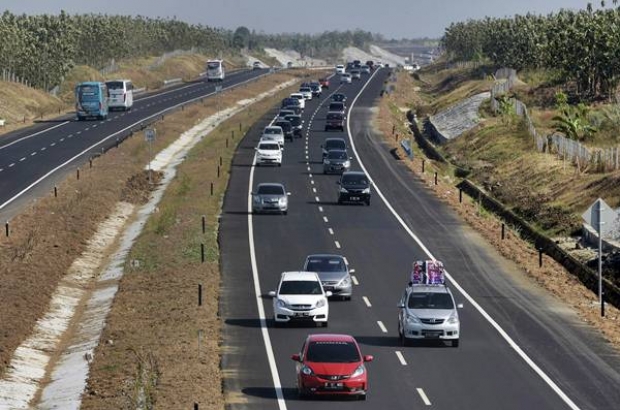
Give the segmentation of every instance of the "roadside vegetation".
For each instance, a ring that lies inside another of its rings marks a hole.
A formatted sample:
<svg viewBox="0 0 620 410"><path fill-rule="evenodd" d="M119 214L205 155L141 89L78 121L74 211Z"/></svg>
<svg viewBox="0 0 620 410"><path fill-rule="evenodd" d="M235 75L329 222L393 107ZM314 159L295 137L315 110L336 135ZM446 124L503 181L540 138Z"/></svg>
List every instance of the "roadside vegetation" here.
<svg viewBox="0 0 620 410"><path fill-rule="evenodd" d="M466 167L470 171L467 177L542 231L573 249L577 257L585 261L595 258L592 251L575 249L577 241L566 238L579 228L581 214L597 197L602 197L613 207L620 207L620 171L604 173L596 172L581 172L572 164L548 153L539 153L521 120L508 110L504 113L492 114L488 104L481 107L482 121L478 127L438 148L441 153L455 165L450 165L429 159L417 144L413 144L414 159L410 161L399 143L411 137L406 114L411 109L416 115L421 129L426 116L434 114L475 93L489 90L488 67L454 68L448 63L412 74L402 71L386 82L386 86L391 92L385 94L379 104L379 112L375 121L376 126L407 166L441 199L448 204L506 258L515 262L527 276L554 295L572 306L584 321L597 327L608 341L620 350L620 311L607 303L605 318L601 318L596 295L584 287L582 283L552 259L545 256L541 268L538 264L538 251L534 246L520 237L519 232L506 229L506 238L501 240L501 220L483 209L475 199L463 195L463 203L459 202L459 191L456 186L463 175L459 175L458 167ZM531 115L546 125L549 130L554 130L554 116L561 115L558 110L534 108ZM618 284L620 277L609 263L606 277ZM543 97L533 92L530 102ZM528 84L521 84L522 90L527 90ZM436 172L438 176L436 185L434 177Z"/></svg>

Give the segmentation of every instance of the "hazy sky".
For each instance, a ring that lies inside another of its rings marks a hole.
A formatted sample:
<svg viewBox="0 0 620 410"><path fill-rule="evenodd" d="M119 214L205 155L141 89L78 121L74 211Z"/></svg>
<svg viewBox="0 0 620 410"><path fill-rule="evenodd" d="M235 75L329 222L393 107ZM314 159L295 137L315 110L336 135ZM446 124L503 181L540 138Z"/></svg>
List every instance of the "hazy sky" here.
<svg viewBox="0 0 620 410"><path fill-rule="evenodd" d="M142 15L153 17L173 17L188 22L232 29L242 25L265 33L292 32L314 33L330 30L360 29L382 34L389 38L399 38L440 37L451 22L482 18L486 16L502 17L528 13L545 14L562 8L575 9L585 9L588 0L196 0L111 0L95 1L73 0L0 0L0 10L7 10L19 14L57 13L63 9L69 13L94 13ZM594 4L601 4L598 0Z"/></svg>

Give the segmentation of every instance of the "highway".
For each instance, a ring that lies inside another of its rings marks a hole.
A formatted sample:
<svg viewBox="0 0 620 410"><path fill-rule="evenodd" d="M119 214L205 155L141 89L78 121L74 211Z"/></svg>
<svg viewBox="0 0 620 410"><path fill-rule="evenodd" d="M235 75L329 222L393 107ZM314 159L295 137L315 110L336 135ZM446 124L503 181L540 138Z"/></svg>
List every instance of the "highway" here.
<svg viewBox="0 0 620 410"><path fill-rule="evenodd" d="M48 193L58 181L62 180L68 172L86 161L91 157L116 144L117 139L122 141L134 130L177 107L215 93L216 84L199 80L152 93L137 98L132 109L126 112L112 111L106 121L77 121L74 115L60 117L3 135L0 139L0 218L7 220L18 211L21 206L34 196ZM228 75L220 85L225 89L268 73L268 70L245 70Z"/></svg>
<svg viewBox="0 0 620 410"><path fill-rule="evenodd" d="M426 189L391 152L371 125L374 106L389 71L383 69L339 89L348 96L349 130L344 133L323 131L327 98L338 87L337 80L322 98L307 103L304 115L309 131L285 146L283 167L252 167L254 151L262 129L278 111L254 125L237 147L220 223L222 282L220 313L223 319L223 359L224 389L230 409L340 409L344 408L391 409L617 409L620 402L620 358L597 333L559 301L546 294L491 248ZM272 300L264 295L277 286L281 271L300 270L307 254L324 252L344 254L354 272L356 284L351 302L330 301L330 320L328 329L299 326L279 328L272 327ZM412 261L432 256L443 261L450 275L450 285L458 303L462 303L460 347L428 343L404 348L398 341L396 305L405 287ZM298 353L307 333L327 332L353 334L361 345L362 353L376 356L367 366L370 384L367 402L340 399L298 400L291 354ZM350 137L354 169L365 169L374 182L372 206L336 205L337 177L322 175L320 143L328 136ZM251 215L248 211L249 191L260 182L282 182L290 193L288 215Z"/></svg>

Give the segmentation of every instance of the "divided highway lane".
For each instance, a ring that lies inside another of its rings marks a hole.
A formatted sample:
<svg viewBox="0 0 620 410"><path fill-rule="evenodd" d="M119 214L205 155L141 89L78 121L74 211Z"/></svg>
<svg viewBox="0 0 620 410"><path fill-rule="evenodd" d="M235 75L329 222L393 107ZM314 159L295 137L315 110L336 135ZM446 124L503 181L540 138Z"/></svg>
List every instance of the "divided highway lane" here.
<svg viewBox="0 0 620 410"><path fill-rule="evenodd" d="M133 109L127 112L110 112L108 119L104 121L78 121L72 116L67 116L5 135L0 138L0 216L7 218L18 209L21 202L19 196L34 189L39 189L34 193L47 192L56 181L62 178L63 172L83 162L89 157L116 143L116 138L121 139L130 133L131 129L152 118L163 114L170 108L214 93L216 84L203 81L196 81L182 86L151 94L136 100ZM244 71L229 75L221 85L226 88L266 74L267 70Z"/></svg>
<svg viewBox="0 0 620 410"><path fill-rule="evenodd" d="M433 345L405 348L398 345L395 305L404 287L412 259L425 257L425 253L405 231L375 193L372 206L336 206L336 176L321 176L320 143L326 137L346 134L322 132L326 108L314 101L309 103L304 115L311 128L307 142L298 140L286 144L283 168L255 168L254 186L260 182L283 182L291 192L289 216L258 215L251 218L261 293L274 289L282 271L300 269L305 255L316 252L343 253L356 271L355 292L352 302L330 302L330 323L328 331L350 333L358 339L364 352L375 355L375 361L369 364L370 392L368 402L355 404L336 400L320 401L321 408L348 406L406 408L433 406L437 408L533 408L556 409L571 408L514 351L462 294L453 289L457 300L467 305L461 312L463 338L458 349ZM243 373L227 386L227 393L242 392L242 397L232 408L278 408L264 348L257 339L264 332L257 318L257 308L246 282L251 280L251 266L243 236L248 234L246 214L230 210L247 208L247 172L253 147L259 136L258 131L246 137L239 153L244 159L244 168L234 168L231 184L243 193L228 191L222 226L223 283L229 283L222 303L235 313L226 317L225 340L234 341L235 352L224 356L224 372L235 374L240 369ZM463 277L479 278L481 272L495 272L498 263L483 249L460 243L469 234L435 198L414 193L425 189L399 166L391 166L395 161L367 125L372 115L372 102L378 95L386 74L383 69L375 76L351 113L354 141L363 161L368 162L380 188L385 186L411 226L433 237L441 258L447 259L447 266L459 281ZM473 283L476 297L495 305L503 326L512 333L526 333L541 326L538 316L519 312L524 298L534 306L543 305L530 290L497 273L485 281L478 279ZM280 402L280 408L314 408L318 403L298 401L295 390L294 367L289 355L297 351L308 332L321 332L325 329L269 327L268 333L285 401ZM572 397L586 395L582 408L607 408L618 401L612 390L618 383L596 388L596 382L616 380L602 366L595 351L589 350L588 356L599 368L594 381L583 381L592 375L577 367L570 375L551 372L551 378L580 378L585 386L559 384ZM546 334L533 336L529 341L543 347L559 336ZM362 86L356 83L341 88L349 97L349 105ZM261 299L269 325L272 314L271 299ZM603 396L595 399L589 395L598 391ZM545 354L534 358L546 364ZM513 313L520 319L516 324L510 320ZM240 289L232 289L230 283L238 283ZM578 357L581 353L574 348L571 353ZM515 298L517 291L528 295ZM238 339L242 333L247 339Z"/></svg>

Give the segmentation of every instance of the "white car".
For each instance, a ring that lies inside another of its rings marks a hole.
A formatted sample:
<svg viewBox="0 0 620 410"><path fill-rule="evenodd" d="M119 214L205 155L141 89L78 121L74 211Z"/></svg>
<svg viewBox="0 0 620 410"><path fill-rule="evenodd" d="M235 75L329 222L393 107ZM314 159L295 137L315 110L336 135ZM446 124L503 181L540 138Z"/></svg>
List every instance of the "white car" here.
<svg viewBox="0 0 620 410"><path fill-rule="evenodd" d="M256 165L258 166L264 164L271 164L281 166L282 162L282 147L278 142L270 140L261 140L256 148Z"/></svg>
<svg viewBox="0 0 620 410"><path fill-rule="evenodd" d="M340 80L341 84L351 84L352 80L351 74L347 73L345 73L341 75Z"/></svg>
<svg viewBox="0 0 620 410"><path fill-rule="evenodd" d="M261 141L266 140L272 140L284 147L285 142L285 138L283 129L279 126L268 126L264 128L264 129L261 135Z"/></svg>
<svg viewBox="0 0 620 410"><path fill-rule="evenodd" d="M299 93L301 93L304 97L307 100L311 100L313 96L312 93L312 88L310 87L302 87L299 89Z"/></svg>
<svg viewBox="0 0 620 410"><path fill-rule="evenodd" d="M338 64L340 65L336 65L335 70L336 74L343 74L345 73L345 69L344 65L342 65Z"/></svg>
<svg viewBox="0 0 620 410"><path fill-rule="evenodd" d="M300 107L302 110L305 109L305 98L303 94L299 93L292 93L291 95L290 93L290 98L294 98L299 100L300 102Z"/></svg>
<svg viewBox="0 0 620 410"><path fill-rule="evenodd" d="M329 291L325 292L317 272L295 271L290 272L283 272L278 287L277 291L272 291L268 294L273 298L274 320L276 324L285 323L296 321L310 322L327 327L329 310L328 297L332 296L332 292Z"/></svg>

